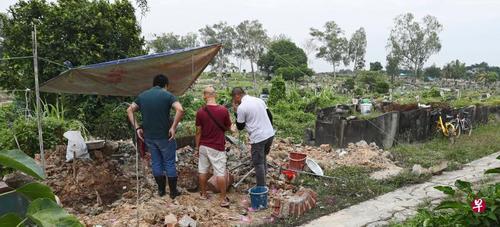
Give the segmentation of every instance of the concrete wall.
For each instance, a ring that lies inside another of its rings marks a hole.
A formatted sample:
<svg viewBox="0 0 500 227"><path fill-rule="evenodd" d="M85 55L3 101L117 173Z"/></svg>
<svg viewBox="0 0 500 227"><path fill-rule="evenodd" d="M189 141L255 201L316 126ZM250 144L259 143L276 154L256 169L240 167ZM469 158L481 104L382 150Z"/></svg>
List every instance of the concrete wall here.
<svg viewBox="0 0 500 227"><path fill-rule="evenodd" d="M363 120L352 120L348 121L339 114L335 112L335 108L330 107L318 111L315 132L315 145L329 144L335 147L346 147L348 143L354 143L364 139L367 143L375 142L379 147L386 148L390 148L396 143L410 143L424 141L432 138L435 131L435 123L438 117L431 115L430 109L420 109L405 111L397 111L386 113L373 119ZM488 122L488 115L491 111L489 107L485 106L475 106L464 109L471 114L472 125L484 124ZM443 110L443 114L455 114L460 110ZM494 111L500 115L500 107L495 107Z"/></svg>

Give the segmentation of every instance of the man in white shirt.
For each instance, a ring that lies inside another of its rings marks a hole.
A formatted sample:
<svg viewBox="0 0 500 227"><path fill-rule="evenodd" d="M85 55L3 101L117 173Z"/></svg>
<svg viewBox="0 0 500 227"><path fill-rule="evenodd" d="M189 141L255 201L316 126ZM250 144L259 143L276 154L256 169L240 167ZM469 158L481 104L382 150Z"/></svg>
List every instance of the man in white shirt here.
<svg viewBox="0 0 500 227"><path fill-rule="evenodd" d="M275 135L272 123L272 115L263 100L249 95L246 95L244 90L239 87L234 87L231 94L232 96L233 108L236 115L236 125L239 131L245 129L248 131L251 147L252 162L254 166L257 180L257 186L266 186L266 180L267 168L266 157L269 152Z"/></svg>

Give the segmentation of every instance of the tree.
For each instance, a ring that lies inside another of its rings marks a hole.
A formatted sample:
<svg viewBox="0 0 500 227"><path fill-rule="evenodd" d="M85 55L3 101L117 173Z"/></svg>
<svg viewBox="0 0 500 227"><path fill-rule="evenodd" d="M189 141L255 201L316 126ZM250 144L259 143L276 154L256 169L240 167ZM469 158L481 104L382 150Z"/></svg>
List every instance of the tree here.
<svg viewBox="0 0 500 227"><path fill-rule="evenodd" d="M441 75L441 69L434 64L433 65L425 69L424 76L426 77L439 78Z"/></svg>
<svg viewBox="0 0 500 227"><path fill-rule="evenodd" d="M393 56L398 57L401 64L414 72L415 80L419 76L425 63L429 58L432 55L439 52L441 48L440 40L438 35L442 30L442 26L435 17L428 15L423 18L422 23L414 22L414 16L410 13L402 14L395 18L395 25L391 31L388 43L388 49Z"/></svg>
<svg viewBox="0 0 500 227"><path fill-rule="evenodd" d="M236 35L235 48L238 56L244 59L248 59L250 62L251 70L253 78L254 87L258 86L257 85L256 78L254 70L254 62L255 64L263 53L265 48L269 41L269 38L263 26L259 21L255 20L251 21L245 20L239 24L236 28Z"/></svg>
<svg viewBox="0 0 500 227"><path fill-rule="evenodd" d="M465 63L462 63L458 60L456 60L449 63L444 67L443 68L443 74L445 78L454 79L466 78L466 72Z"/></svg>
<svg viewBox="0 0 500 227"><path fill-rule="evenodd" d="M371 62L370 65L370 69L368 70L373 71L379 71L383 69L383 67L381 63L377 61L375 62Z"/></svg>
<svg viewBox="0 0 500 227"><path fill-rule="evenodd" d="M296 44L288 40L281 40L272 42L271 43L268 50L265 54L261 56L257 63L260 69L265 72L269 74L287 74L283 75L284 79L290 80L291 79L296 79L301 76L306 75L312 75L313 71L307 68L307 57L304 51L300 48L296 46Z"/></svg>
<svg viewBox="0 0 500 227"><path fill-rule="evenodd" d="M349 41L348 46L348 50L345 60L344 58L344 63L347 67L351 61L353 64L353 71L355 71L363 68L365 63L364 57L365 57L367 43L365 31L363 27L361 27L354 33Z"/></svg>
<svg viewBox="0 0 500 227"><path fill-rule="evenodd" d="M199 46L198 40L197 39L197 35L194 33L189 33L184 36L177 35L171 32L169 33L164 33L160 35L154 35L155 38L152 40L147 42L147 46L152 52L157 53L166 51L170 50L187 48Z"/></svg>
<svg viewBox="0 0 500 227"><path fill-rule="evenodd" d="M339 26L333 21L328 21L324 26L324 32L314 28L310 28L310 35L316 40L322 44L318 49L316 56L323 59L332 64L333 68L334 80L336 79L336 68L344 58L346 51L348 43L346 38L342 37L343 33Z"/></svg>
<svg viewBox="0 0 500 227"><path fill-rule="evenodd" d="M199 29L200 34L202 42L207 45L219 43L222 44L222 47L218 54L215 57L213 62L211 63L213 68L217 70L219 74L222 74L222 70L229 68L230 64L229 60L229 56L233 53L234 47L234 37L237 35L233 28L226 23L228 22L221 22L211 25L207 25L203 28Z"/></svg>
<svg viewBox="0 0 500 227"><path fill-rule="evenodd" d="M495 82L500 80L500 77L498 73L491 71L493 72L482 72L477 74L476 76L476 80L485 84L490 84L495 83Z"/></svg>
<svg viewBox="0 0 500 227"><path fill-rule="evenodd" d="M306 55L308 58L308 64L312 64L312 60L311 56L316 50L318 48L316 44L315 44L313 39L306 39L302 44L302 48L306 54Z"/></svg>
<svg viewBox="0 0 500 227"><path fill-rule="evenodd" d="M3 31L2 33L3 29L3 22L5 19L6 15L2 13L0 13L0 58L2 58L3 54Z"/></svg>
<svg viewBox="0 0 500 227"><path fill-rule="evenodd" d="M399 73L399 59L396 57L391 56L393 55L389 55L388 57L387 55L387 60L386 71L389 76L390 74L391 80L391 84L394 84L394 77L398 75Z"/></svg>
<svg viewBox="0 0 500 227"><path fill-rule="evenodd" d="M43 59L48 59L52 62L61 63L69 60L75 66L91 64L141 55L146 53L143 49L144 41L141 34L141 30L135 16L135 8L127 1L95 1L85 0L73 1L61 0L49 3L39 0L26 1L22 0L8 8L6 17L1 18L3 26L3 57L32 56L32 41L31 34L33 22L37 25L39 65L40 82L42 83L58 75L67 68L49 62ZM93 130L90 123L95 121L95 116L101 115L101 107L106 103L112 102L119 103L124 99L86 95L71 95L64 97L63 101L67 111L66 117L72 117L86 123L89 130ZM22 89L34 87L33 65L31 59L0 62L0 87L7 89ZM55 95L42 94L48 102L54 102Z"/></svg>

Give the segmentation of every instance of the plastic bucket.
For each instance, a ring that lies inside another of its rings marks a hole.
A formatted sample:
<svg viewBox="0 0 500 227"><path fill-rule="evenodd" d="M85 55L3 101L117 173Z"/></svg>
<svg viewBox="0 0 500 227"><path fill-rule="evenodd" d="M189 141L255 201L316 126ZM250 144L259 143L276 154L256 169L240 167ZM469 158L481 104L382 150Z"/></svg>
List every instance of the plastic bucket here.
<svg viewBox="0 0 500 227"><path fill-rule="evenodd" d="M307 155L303 153L291 152L289 154L289 168L295 170L303 170L304 166L305 166L305 162Z"/></svg>
<svg viewBox="0 0 500 227"><path fill-rule="evenodd" d="M370 113L372 108L372 104L370 103L366 104L360 104L360 110L361 114L368 114Z"/></svg>
<svg viewBox="0 0 500 227"><path fill-rule="evenodd" d="M251 201L251 207L256 210L264 209L268 208L268 188L264 186L255 186L248 190L250 195Z"/></svg>

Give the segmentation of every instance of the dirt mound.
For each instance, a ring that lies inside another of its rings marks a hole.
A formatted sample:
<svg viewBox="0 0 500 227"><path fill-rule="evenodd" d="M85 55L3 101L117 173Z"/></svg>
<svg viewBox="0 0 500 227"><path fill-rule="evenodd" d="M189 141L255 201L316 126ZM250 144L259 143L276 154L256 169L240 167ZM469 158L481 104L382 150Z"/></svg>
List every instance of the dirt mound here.
<svg viewBox="0 0 500 227"><path fill-rule="evenodd" d="M76 162L66 163L65 158L66 146L57 146L55 150L47 153L47 178L44 182L50 186L59 197L63 205L70 208L79 213L90 213L88 206L100 205L109 205L121 197L123 193L127 192L135 181L135 177L129 174L121 168L118 160L113 160L103 156L101 151L97 151L91 152L93 160L77 160Z"/></svg>
<svg viewBox="0 0 500 227"><path fill-rule="evenodd" d="M346 149L339 150L340 156L335 162L340 165L353 166L360 166L379 169L385 169L393 167L395 165L391 159L390 160L391 156L390 152L379 149L375 143L368 144L363 140L356 143L350 143Z"/></svg>

